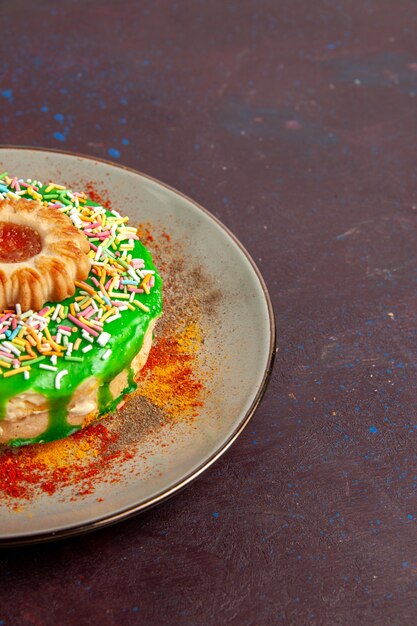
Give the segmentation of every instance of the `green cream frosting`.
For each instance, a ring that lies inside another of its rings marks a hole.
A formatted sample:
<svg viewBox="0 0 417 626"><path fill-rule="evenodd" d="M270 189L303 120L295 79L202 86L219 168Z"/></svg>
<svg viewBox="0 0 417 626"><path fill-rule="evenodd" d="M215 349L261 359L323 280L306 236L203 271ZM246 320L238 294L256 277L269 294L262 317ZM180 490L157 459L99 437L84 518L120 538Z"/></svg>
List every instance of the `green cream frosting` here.
<svg viewBox="0 0 417 626"><path fill-rule="evenodd" d="M40 362L31 365L30 377L27 381L22 373L6 378L0 376L0 424L6 414L7 404L11 398L28 391L36 392L47 398L49 405L49 424L47 430L37 438L29 439L16 439L7 443L14 446L51 441L63 438L79 429L79 426L71 426L67 421L67 408L76 389L87 379L93 376L99 380L99 413L103 414L113 409L122 396L136 388L130 364L142 346L145 334L151 322L162 313L162 283L161 278L154 265L150 254L139 240L134 240L134 249L128 253L137 259L143 259L146 270L154 270L155 283L149 294L135 294L135 299L149 308L149 312L136 308L122 311L120 318L105 324L103 330L112 335L105 347L101 347L96 340L92 343L93 349L84 354L81 349L88 345L88 341L83 338L80 349L72 355L83 358L81 362L68 360L64 357L58 358L56 365L58 371L50 371L40 368ZM124 369L129 369L128 385L119 398L113 399L109 389L109 383ZM59 323L51 320L48 327L52 336L57 335ZM64 306L73 303L83 289L77 287L74 296L62 302ZM59 390L55 385L56 375L63 370L68 370L68 374L62 377ZM82 336L80 330L71 337L71 342ZM75 326L66 318L60 325ZM111 349L111 355L103 361L103 355ZM41 363L50 365L50 357L46 357ZM85 282L94 288L90 275ZM45 196L45 186L39 189L40 194ZM99 206L89 200L89 206ZM55 306L52 302L44 306Z"/></svg>

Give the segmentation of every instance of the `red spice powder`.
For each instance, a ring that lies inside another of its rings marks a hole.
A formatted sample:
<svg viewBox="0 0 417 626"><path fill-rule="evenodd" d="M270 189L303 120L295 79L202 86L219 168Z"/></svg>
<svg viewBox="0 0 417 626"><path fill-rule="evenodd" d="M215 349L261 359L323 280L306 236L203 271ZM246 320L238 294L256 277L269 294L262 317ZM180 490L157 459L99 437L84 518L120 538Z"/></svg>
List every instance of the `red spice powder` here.
<svg viewBox="0 0 417 626"><path fill-rule="evenodd" d="M103 190L99 190L93 182L87 181L84 185L84 190L87 194L89 198L93 201L109 210L113 208L109 197L107 192Z"/></svg>
<svg viewBox="0 0 417 626"><path fill-rule="evenodd" d="M7 498L28 499L33 495L33 488L37 487L41 492L51 495L55 493L59 487L78 482L83 492L90 492L94 486L94 479L101 473L105 463L114 459L121 455L121 451L115 452L110 450L111 444L115 442L117 436L101 424L97 424L87 430L76 433L71 437L73 444L77 445L83 438L94 439L99 454L98 458L88 463L69 464L61 467L55 467L50 462L51 453L42 460L41 445L36 445L25 448L4 450L0 460L0 493ZM57 448L58 443L45 445L45 452L48 446Z"/></svg>
<svg viewBox="0 0 417 626"><path fill-rule="evenodd" d="M28 500L38 491L45 494L52 495L63 487L77 485L78 495L85 495L94 491L98 477L102 477L103 471L111 467L114 461L122 462L132 458L132 452L119 450L114 446L118 438L118 434L110 431L104 424L99 423L72 435L66 443L56 442L51 444L37 445L19 449L5 449L0 458L0 494L5 498ZM89 450L93 450L92 454L86 457L77 459L71 452L84 443L81 447L85 452L87 444ZM57 468L51 460L55 458L58 463L60 452L67 463ZM58 451L61 445L63 450Z"/></svg>
<svg viewBox="0 0 417 626"><path fill-rule="evenodd" d="M176 418L197 416L196 408L203 406L201 396L204 386L200 379L196 377L196 369L194 348L190 338L190 326L184 331L179 333L175 336L161 337L151 351L146 365L140 373L141 383L138 391L149 401L156 406L164 410L168 414Z"/></svg>

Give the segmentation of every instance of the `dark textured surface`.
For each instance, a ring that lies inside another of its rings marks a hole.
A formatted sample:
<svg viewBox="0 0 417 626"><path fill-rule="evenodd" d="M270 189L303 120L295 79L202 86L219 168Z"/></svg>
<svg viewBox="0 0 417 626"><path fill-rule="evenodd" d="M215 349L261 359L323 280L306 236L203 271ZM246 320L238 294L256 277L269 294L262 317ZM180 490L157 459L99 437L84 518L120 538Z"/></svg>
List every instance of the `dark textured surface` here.
<svg viewBox="0 0 417 626"><path fill-rule="evenodd" d="M264 274L276 308L280 349L271 386L253 421L231 450L193 486L157 509L105 531L52 545L5 551L0 554L0 625L111 624L261 625L268 624L416 624L417 582L416 245L416 126L417 70L416 5L412 0L336 1L312 0L110 1L50 1L1 3L1 142L66 149L119 161L161 179L195 198L224 221L248 248Z"/></svg>

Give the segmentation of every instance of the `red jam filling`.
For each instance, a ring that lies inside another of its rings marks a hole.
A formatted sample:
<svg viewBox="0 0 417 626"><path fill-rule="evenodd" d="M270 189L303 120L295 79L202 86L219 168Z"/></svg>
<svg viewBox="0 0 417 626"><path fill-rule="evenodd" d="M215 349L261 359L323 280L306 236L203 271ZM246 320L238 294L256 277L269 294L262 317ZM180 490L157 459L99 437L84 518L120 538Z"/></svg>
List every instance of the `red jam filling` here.
<svg viewBox="0 0 417 626"><path fill-rule="evenodd" d="M40 253L42 249L42 243L41 238L38 232L28 226L5 222L0 222L0 262L5 263L18 263L26 260Z"/></svg>

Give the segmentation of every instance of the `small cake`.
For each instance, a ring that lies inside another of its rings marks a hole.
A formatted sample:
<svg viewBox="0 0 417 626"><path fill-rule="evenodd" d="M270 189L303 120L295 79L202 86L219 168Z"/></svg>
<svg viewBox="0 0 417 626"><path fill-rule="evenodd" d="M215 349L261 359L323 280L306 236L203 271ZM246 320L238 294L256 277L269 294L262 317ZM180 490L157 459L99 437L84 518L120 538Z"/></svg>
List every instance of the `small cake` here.
<svg viewBox="0 0 417 626"><path fill-rule="evenodd" d="M108 210L87 198L84 193L75 193L57 184L44 185L38 181L24 181L4 176L0 183L0 442L15 446L50 441L65 437L115 408L125 395L136 388L138 373L146 362L152 343L154 325L162 311L162 282L149 253L140 241L137 232L117 210Z"/></svg>

